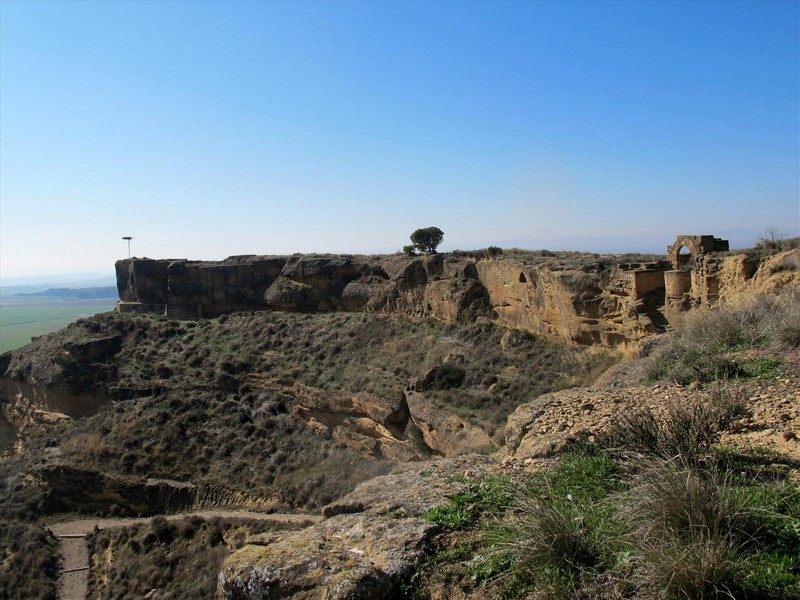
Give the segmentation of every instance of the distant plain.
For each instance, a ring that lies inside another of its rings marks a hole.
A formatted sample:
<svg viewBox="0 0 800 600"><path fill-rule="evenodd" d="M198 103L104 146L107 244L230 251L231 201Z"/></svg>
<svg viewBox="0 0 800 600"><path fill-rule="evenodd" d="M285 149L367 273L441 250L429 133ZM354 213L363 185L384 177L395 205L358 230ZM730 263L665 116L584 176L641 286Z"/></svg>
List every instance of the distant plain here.
<svg viewBox="0 0 800 600"><path fill-rule="evenodd" d="M55 331L83 317L102 312L113 310L117 298L67 299L47 297L12 296L2 295L0 299L0 353L18 348L30 342L31 338Z"/></svg>

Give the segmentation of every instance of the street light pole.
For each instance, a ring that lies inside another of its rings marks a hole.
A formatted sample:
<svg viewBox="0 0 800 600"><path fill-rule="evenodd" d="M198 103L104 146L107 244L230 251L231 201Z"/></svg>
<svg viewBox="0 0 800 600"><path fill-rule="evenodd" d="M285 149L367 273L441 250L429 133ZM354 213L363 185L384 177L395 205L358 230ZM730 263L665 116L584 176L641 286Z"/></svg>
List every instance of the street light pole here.
<svg viewBox="0 0 800 600"><path fill-rule="evenodd" d="M131 256L130 245L132 238L131 236L123 236L122 239L126 241L127 241L128 249L128 257L130 261Z"/></svg>

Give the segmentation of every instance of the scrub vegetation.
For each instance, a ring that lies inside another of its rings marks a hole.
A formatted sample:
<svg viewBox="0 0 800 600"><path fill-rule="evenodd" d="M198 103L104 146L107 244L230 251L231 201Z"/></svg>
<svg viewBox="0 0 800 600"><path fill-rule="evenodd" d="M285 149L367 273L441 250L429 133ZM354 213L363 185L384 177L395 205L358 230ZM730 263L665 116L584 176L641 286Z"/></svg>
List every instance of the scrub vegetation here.
<svg viewBox="0 0 800 600"><path fill-rule="evenodd" d="M439 541L439 550L416 571L407 586L417 598L427 598L429 590L445 585L481 590L491 598L715 598L800 599L800 490L786 479L783 470L766 464L757 453L734 453L707 445L703 438L686 453L665 458L661 447L644 450L639 434L626 438L633 430L624 428L599 443L578 443L562 457L554 468L531 475L496 477L472 484L469 493L453 498L450 505L430 512L424 516L447 530ZM660 425L665 432L683 428L674 419L693 419L698 413L668 416ZM699 431L707 426L702 418L690 427Z"/></svg>
<svg viewBox="0 0 800 600"><path fill-rule="evenodd" d="M678 598L800 599L800 490L787 474L792 466L781 456L756 447L742 448L719 445L721 435L736 429L749 415L745 381L715 370L717 381L711 392L679 405L622 411L610 430L601 435L579 439L549 468L533 473L497 476L470 483L467 492L451 499L451 503L423 515L443 528L435 551L406 582L406 590L415 598L454 592L496 598L573 599ZM725 308L688 319L651 359L650 376L676 381L675 370L663 369L666 360L676 361L675 344L687 353L711 347L719 360L746 365L752 354L774 366L756 373L742 369L745 376L766 378L790 375L781 370L781 354L799 344L793 331L800 321L796 289L775 296L761 297L739 308ZM690 383L707 379L694 376L681 381Z"/></svg>
<svg viewBox="0 0 800 600"><path fill-rule="evenodd" d="M55 584L59 571L59 555L56 539L48 534L43 526L2 520L0 524L0 598L26 598L46 600L56 600L56 588Z"/></svg>
<svg viewBox="0 0 800 600"><path fill-rule="evenodd" d="M778 295L760 295L740 306L722 306L711 312L687 315L677 331L662 344L647 371L651 380L666 380L682 384L752 377L769 371L780 363L780 350L800 346L800 288L790 288ZM762 349L767 352L754 355L745 351Z"/></svg>
<svg viewBox="0 0 800 600"><path fill-rule="evenodd" d="M47 369L41 357L48 356L74 391L107 390L114 401L96 414L26 438L26 455L10 459L2 468L24 472L48 455L48 447L57 446L66 464L135 482L154 477L207 485L274 501L282 507L319 507L352 490L358 482L386 472L394 463L368 457L307 426L292 413L291 385L295 382L323 391L401 400L406 386L432 372L431 389L425 393L433 403L461 415L494 436L514 407L544 393L589 380L609 362L608 354L566 346L527 334L514 333L490 324L447 325L440 322L355 313L309 314L261 312L235 314L214 319L178 322L154 315L129 316L110 313L85 319L22 350L11 377L26 378L30 369ZM21 516L66 509L35 481L8 478L9 494L0 499L0 505ZM99 339L110 348L108 354L93 358L90 365L64 355L63 348L66 339L77 345ZM24 360L27 353L36 354L38 362Z"/></svg>
<svg viewBox="0 0 800 600"><path fill-rule="evenodd" d="M204 518L194 516L170 522L163 517L156 517L144 524L107 529L92 535L89 544L94 563L90 573L88 598L140 599L157 589L158 598L177 600L192 598L214 598L216 591L216 579L224 560L230 552L241 547L251 536L275 530L277 525L268 522L243 519Z"/></svg>

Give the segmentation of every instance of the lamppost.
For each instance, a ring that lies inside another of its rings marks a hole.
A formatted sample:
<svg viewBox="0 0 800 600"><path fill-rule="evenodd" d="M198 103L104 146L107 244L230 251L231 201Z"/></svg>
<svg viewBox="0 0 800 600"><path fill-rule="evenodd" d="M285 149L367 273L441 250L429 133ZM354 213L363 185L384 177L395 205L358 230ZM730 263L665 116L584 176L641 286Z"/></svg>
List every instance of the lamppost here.
<svg viewBox="0 0 800 600"><path fill-rule="evenodd" d="M128 257L130 261L131 256L130 247L130 243L132 239L132 237L130 236L123 236L122 239L126 241L127 241L128 249Z"/></svg>

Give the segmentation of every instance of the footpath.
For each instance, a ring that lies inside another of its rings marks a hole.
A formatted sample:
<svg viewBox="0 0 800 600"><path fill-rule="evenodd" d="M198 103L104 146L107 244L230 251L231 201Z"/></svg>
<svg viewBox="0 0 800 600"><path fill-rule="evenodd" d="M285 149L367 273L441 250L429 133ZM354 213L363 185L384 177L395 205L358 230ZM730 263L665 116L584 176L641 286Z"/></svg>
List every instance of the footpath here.
<svg viewBox="0 0 800 600"><path fill-rule="evenodd" d="M101 530L147 522L154 517L144 517L142 518L88 518L61 522L51 525L48 529L59 539L62 558L62 570L58 585L58 600L86 600L89 565L89 555L86 536L97 529ZM237 518L266 521L296 526L310 525L319 521L322 517L311 515L261 513L244 510L214 510L212 511L200 511L163 516L170 521L195 516L206 519L217 517L226 518Z"/></svg>

